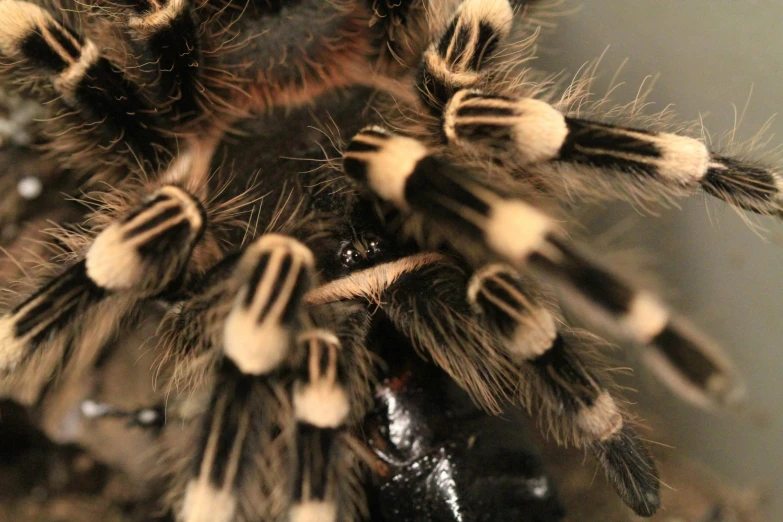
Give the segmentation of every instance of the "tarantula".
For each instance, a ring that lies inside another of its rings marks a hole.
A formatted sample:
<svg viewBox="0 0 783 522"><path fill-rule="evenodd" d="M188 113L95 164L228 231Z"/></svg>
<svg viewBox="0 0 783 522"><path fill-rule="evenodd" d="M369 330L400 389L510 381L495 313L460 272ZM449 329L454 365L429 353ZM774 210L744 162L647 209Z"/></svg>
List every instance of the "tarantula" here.
<svg viewBox="0 0 783 522"><path fill-rule="evenodd" d="M733 404L743 391L735 370L720 349L666 307L652 292L639 289L568 237L557 219L567 215L563 192L645 200L686 196L700 189L744 210L779 216L781 181L771 168L715 154L694 138L588 120L568 112L569 98L556 101L549 81L524 65L534 35L525 24L526 3L503 0L427 1L423 0L159 1L41 5L15 0L0 0L0 80L5 87L44 103L41 151L53 170L42 174L43 187L68 194L45 212L60 225L48 245L58 253L23 256L22 240L43 235L40 221L25 228L26 202L14 200L1 215L16 264L3 265L3 281L21 277L0 321L0 386L7 397L44 409L77 401L62 418L43 418L53 438L67 439L75 424L130 414L94 399L89 377L119 342L149 321L157 326L147 345L156 355L157 403L130 413L134 423L155 431L154 457L168 483L169 501L181 520L353 520L364 514L358 462L368 461L361 424L370 406L378 359L378 325L397 331L416 354L440 367L482 407L496 413L509 398L527 407L557 441L586 448L595 456L622 499L638 514L649 517L659 508L659 484L654 462L617 398L592 346L567 328L560 305L609 338L641 347L651 367L687 399L705 407Z"/></svg>

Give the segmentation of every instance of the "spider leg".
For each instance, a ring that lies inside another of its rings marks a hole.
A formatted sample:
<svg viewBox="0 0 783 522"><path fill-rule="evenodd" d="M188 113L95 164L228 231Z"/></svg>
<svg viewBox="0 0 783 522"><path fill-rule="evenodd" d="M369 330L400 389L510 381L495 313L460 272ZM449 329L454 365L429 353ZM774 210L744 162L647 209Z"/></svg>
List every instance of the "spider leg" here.
<svg viewBox="0 0 783 522"><path fill-rule="evenodd" d="M314 261L310 250L291 238L274 234L267 234L252 244L244 254L237 268L238 278L248 282L239 290L231 310L226 319L224 329L224 351L244 373L255 375L265 374L280 365L286 357L296 329L301 294L309 287Z"/></svg>
<svg viewBox="0 0 783 522"><path fill-rule="evenodd" d="M660 505L658 474L650 453L633 428L628 424L620 407L596 375L590 370L588 362L557 328L553 316L539 304L512 268L502 265L487 265L472 275L468 288L468 300L491 329L502 334L514 359L519 363L522 374L521 398L531 412L544 420L544 430L553 433L558 441L589 448L602 465L607 476L623 500L640 516L651 516Z"/></svg>
<svg viewBox="0 0 783 522"><path fill-rule="evenodd" d="M228 313L212 315L210 328L219 333L222 354L211 404L205 417L201 439L181 508L182 519L188 522L209 520L230 521L239 513L278 512L283 504L293 522L332 521L351 509L344 489L353 473L341 437L353 408L351 385L368 378L364 375L351 377L350 368L361 368L355 361L347 361L339 334L313 324L313 317L302 310L302 297L313 279L314 259L309 249L292 238L276 234L265 234L250 245L235 264L230 278L216 284L225 288L211 293L231 302ZM260 506L245 505L240 493L249 490L263 492L270 505ZM355 334L348 339L363 341L366 334L353 331L364 323L349 320L346 328ZM236 289L232 297L226 288ZM254 468L252 462L264 461ZM293 457L294 465L286 464Z"/></svg>
<svg viewBox="0 0 783 522"><path fill-rule="evenodd" d="M158 102L172 111L171 117L174 124L183 124L195 118L203 112L198 99L201 52L197 31L197 26L192 13L193 9L191 0L170 0L162 2L149 2L145 0L137 0L127 5L119 6L107 6L109 12L117 11L138 43L146 62L156 64L153 73L157 76L154 88Z"/></svg>
<svg viewBox="0 0 783 522"><path fill-rule="evenodd" d="M188 522L228 522L234 519L240 506L238 494L244 486L252 486L256 491L263 492L263 484L252 483L258 474L253 468L258 464L260 454L271 460L279 456L273 449L280 451L280 442L274 440L274 431L285 416L285 391L280 383L241 372L231 359L226 357L222 360L216 375L211 401L204 419L202 434L191 457L191 478L187 484L179 513L181 520ZM274 466L274 461L266 463Z"/></svg>
<svg viewBox="0 0 783 522"><path fill-rule="evenodd" d="M48 345L79 344L78 340L87 337L94 340L110 334L111 329L82 327L75 331L68 327L80 316L90 322L102 322L113 324L140 299L156 296L164 292L180 278L194 248L204 230L206 217L200 203L182 189L172 186L163 186L144 202L99 233L83 258L59 275L48 280L35 292L0 318L0 368L7 371L12 370ZM105 301L107 306L97 306Z"/></svg>
<svg viewBox="0 0 783 522"><path fill-rule="evenodd" d="M492 259L487 249L519 269L528 269L552 283L561 293L561 298L578 311L585 320L619 340L648 346L656 352L654 369L668 374L662 375L669 384L676 384L687 398L702 405L727 405L739 400L742 390L735 369L720 349L704 339L672 314L658 298L649 292L637 289L623 278L608 270L563 236L554 219L521 199L505 196L478 178L475 172L458 166L444 157L432 153L420 141L391 134L377 126L360 131L344 152L344 171L383 200L392 203L403 211L420 217L425 234L446 236L457 249L477 266Z"/></svg>
<svg viewBox="0 0 783 522"><path fill-rule="evenodd" d="M360 271L312 290L305 297L305 303L316 304L341 299L362 297L377 305L398 331L408 338L417 352L439 365L481 406L499 414L504 392L512 387L514 368L500 339L479 325L466 301L464 290L467 278L465 270L444 256L432 253L425 253L404 258ZM480 367L465 362L482 360Z"/></svg>
<svg viewBox="0 0 783 522"><path fill-rule="evenodd" d="M10 88L25 92L36 91L41 102L54 104L60 113L49 124L61 127L59 136L67 135L70 141L70 149L62 151L65 163L69 162L72 155L94 154L93 160L96 164L105 165L111 161L119 161L127 168L150 165L155 172L167 163L174 148L172 139L164 135L162 122L156 112L139 94L139 88L102 55L97 44L71 28L58 22L47 11L32 3L14 0L1 0L0 5L0 18L6 21L0 26L0 74Z"/></svg>
<svg viewBox="0 0 783 522"><path fill-rule="evenodd" d="M341 468L341 452L346 451L340 438L352 410L344 375L345 365L343 349L337 336L328 330L314 329L302 333L300 340L307 348L305 373L295 382L293 396L294 412L297 422L296 433L297 461L291 517L292 522L310 522L319 521L332 522L337 520L339 504L340 480L347 470Z"/></svg>
<svg viewBox="0 0 783 522"><path fill-rule="evenodd" d="M275 426L284 424L286 403L284 385L268 375L293 356L291 352L301 317L298 296L309 286L312 275L313 258L309 250L291 238L270 234L261 237L247 248L235 267L232 278L238 287L228 313L210 326L220 333L222 353L210 407L204 420L203 433L192 467L193 476L188 483L181 509L182 519L188 522L211 520L229 521L234 519L238 506L237 492L246 486L261 487L246 482L255 478L249 469L258 451L273 457L272 444Z"/></svg>
<svg viewBox="0 0 783 522"><path fill-rule="evenodd" d="M224 326L225 352L245 374L261 375L269 373L282 364L292 343L304 347L304 358L295 364L299 375L293 384L292 397L293 413L295 420L296 462L290 511L291 522L336 521L340 510L340 487L342 475L351 472L342 468L341 454L344 450L340 437L352 409L345 373L347 367L344 350L337 335L329 330L317 327L303 328L297 321L301 299L310 284L314 262L312 254L304 245L284 236L268 234L253 244L262 250L251 266L243 258L237 267L240 274L244 271L247 282L239 292ZM293 335L298 330L295 341Z"/></svg>
<svg viewBox="0 0 783 522"><path fill-rule="evenodd" d="M553 318L524 287L513 269L504 265L489 265L470 276L460 267L443 256L435 254L419 254L360 271L312 290L305 297L306 302L313 304L363 296L369 301L377 303L396 329L408 339L417 351L440 366L483 407L499 412L501 402L521 385L520 395L527 407L543 415L558 440L589 448L601 463L607 475L626 503L640 514L650 516L659 506L657 472L649 453L610 393L575 350L558 331ZM480 369L466 362L481 359Z"/></svg>
<svg viewBox="0 0 783 522"><path fill-rule="evenodd" d="M714 154L699 140L674 134L621 127L564 115L543 101L481 92L480 88L492 88L493 67L487 59L508 34L513 14L506 0L487 2L464 0L448 27L429 47L423 56L419 84L420 99L441 124L438 134L444 141L472 154L504 162L510 167L531 172L550 185L555 178L570 189L587 194L624 192L643 200L657 199L662 196L683 197L700 189L737 207L765 215L780 215L783 198L783 180L774 169Z"/></svg>
<svg viewBox="0 0 783 522"><path fill-rule="evenodd" d="M434 116L440 118L443 107L458 90L478 86L486 76L484 65L511 31L513 19L513 9L507 0L463 0L457 8L453 17L440 37L431 43L424 53L417 85L421 100Z"/></svg>
<svg viewBox="0 0 783 522"><path fill-rule="evenodd" d="M459 90L449 101L443 114L443 133L448 143L483 157L499 159L507 164L533 173L549 184L559 181L571 189L586 194L595 194L597 185L605 193L617 193L618 189L641 199L656 199L661 196L684 197L700 189L737 207L761 214L780 215L783 198L783 181L773 169L714 154L699 140L674 134L616 126L564 115L545 102L529 98L514 98L471 90Z"/></svg>

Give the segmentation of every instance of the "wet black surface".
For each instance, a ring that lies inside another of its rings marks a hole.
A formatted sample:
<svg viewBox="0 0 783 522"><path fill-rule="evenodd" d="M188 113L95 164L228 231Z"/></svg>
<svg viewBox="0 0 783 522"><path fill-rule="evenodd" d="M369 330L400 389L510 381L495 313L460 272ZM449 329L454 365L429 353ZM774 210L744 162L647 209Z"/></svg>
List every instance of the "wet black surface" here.
<svg viewBox="0 0 783 522"><path fill-rule="evenodd" d="M384 340L382 352L389 367L387 376L376 389L375 410L365 419L370 448L388 467L388 473L376 476L369 491L374 521L393 522L415 521L438 522L483 522L512 520L523 522L555 522L563 519L564 511L555 487L527 433L528 426L499 417L491 416L476 408L465 393L458 389L442 371L414 356L406 358L399 355L407 343L388 331L375 338Z"/></svg>

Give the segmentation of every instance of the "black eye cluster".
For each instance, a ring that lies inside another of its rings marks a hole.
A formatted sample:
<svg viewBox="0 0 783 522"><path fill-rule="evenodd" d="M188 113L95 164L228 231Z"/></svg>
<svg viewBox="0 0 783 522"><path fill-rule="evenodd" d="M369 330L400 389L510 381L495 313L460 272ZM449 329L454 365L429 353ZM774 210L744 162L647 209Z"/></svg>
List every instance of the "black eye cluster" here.
<svg viewBox="0 0 783 522"><path fill-rule="evenodd" d="M386 249L384 241L378 238L374 238L364 241L364 245L357 244L357 241L344 242L341 246L338 255L341 265L346 268L355 269L368 268L379 262L383 259Z"/></svg>

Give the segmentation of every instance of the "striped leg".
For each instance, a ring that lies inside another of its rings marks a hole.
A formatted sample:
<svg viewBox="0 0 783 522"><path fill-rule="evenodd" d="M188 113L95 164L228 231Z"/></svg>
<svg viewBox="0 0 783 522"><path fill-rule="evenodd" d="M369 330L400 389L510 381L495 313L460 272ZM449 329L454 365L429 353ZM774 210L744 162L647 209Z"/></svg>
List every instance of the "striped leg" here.
<svg viewBox="0 0 783 522"><path fill-rule="evenodd" d="M225 352L244 373L255 375L266 374L280 365L288 356L288 351L299 324L299 308L302 295L310 287L314 262L313 256L308 248L289 237L268 233L252 244L244 254L237 268L237 279L246 281L237 294L231 311L225 321L224 332Z"/></svg>
<svg viewBox="0 0 783 522"><path fill-rule="evenodd" d="M201 437L197 444L190 470L191 476L187 484L179 515L182 522L232 522L239 514L256 515L255 510L247 506L247 499L241 491L252 491L254 498L263 499L265 511L273 509L266 503L281 499L284 492L274 486L276 479L279 484L278 488L286 488L281 478L286 477L287 447L286 439L290 437L290 423L288 419L285 387L275 380L243 373L230 357L224 357L219 367L208 412L205 416Z"/></svg>
<svg viewBox="0 0 783 522"><path fill-rule="evenodd" d="M341 490L342 479L350 473L341 436L352 409L344 375L346 365L340 342L336 335L327 330L314 329L304 332L299 338L306 349L306 358L301 377L294 383L293 397L294 413L297 422L296 433L297 462L290 518L291 522L336 522L341 505L346 503Z"/></svg>
<svg viewBox="0 0 783 522"><path fill-rule="evenodd" d="M312 326L298 335L298 343L303 349L302 357L294 370L296 378L291 392L296 426L296 457L294 485L289 516L290 522L317 522L352 521L363 517L364 495L352 446L346 444L348 428L363 419L371 404L374 367L377 361L366 347L372 321L365 304L354 302L336 302L325 305L308 307L308 316Z"/></svg>
<svg viewBox="0 0 783 522"><path fill-rule="evenodd" d="M624 193L633 197L650 200L666 197L684 197L700 189L737 207L766 215L780 215L783 201L783 179L774 169L713 154L698 140L673 134L621 127L565 116L544 102L528 98L518 99L461 89L450 100L443 114L443 134L449 143L478 154L503 160L510 166L516 166L537 174L547 183L559 182L572 190L589 195Z"/></svg>
<svg viewBox="0 0 783 522"><path fill-rule="evenodd" d="M5 20L0 26L0 74L10 87L18 90L39 92L42 102L64 105L56 124L66 126L58 136L66 135L72 146L71 150L63 151L65 162L72 155L104 165L112 161L105 156L107 150L128 167L150 167L155 171L167 163L175 149L173 142L161 130L162 124L155 112L139 94L139 89L105 58L96 44L73 29L58 22L45 10L29 2L13 0L0 0L0 19ZM84 158L95 147L94 157Z"/></svg>
<svg viewBox="0 0 783 522"><path fill-rule="evenodd" d="M713 154L698 140L672 134L620 127L562 115L547 103L529 98L511 98L475 90L491 79L493 71L487 60L508 35L513 14L507 0L466 0L460 6L444 33L429 46L422 60L419 87L423 103L442 124L439 134L449 143L539 174L544 183L558 179L570 189L590 195L622 193L648 200L689 195L700 188L706 192L740 208L767 215L781 215L783 200L783 179L775 170L763 166Z"/></svg>
<svg viewBox="0 0 783 522"><path fill-rule="evenodd" d="M290 356L290 345L300 326L299 305L302 293L310 286L314 262L311 250L292 238L276 234L266 234L255 240L241 254L231 254L209 270L191 289L191 295L167 313L161 325L163 338L160 344L164 360L171 360L175 362L171 384L175 388L186 387L205 381L224 351L244 373L254 375L268 374Z"/></svg>
<svg viewBox="0 0 783 522"><path fill-rule="evenodd" d="M95 330L73 327L81 316L90 319L87 312L104 300L128 310L136 300L157 295L165 291L179 279L207 223L200 203L185 191L173 186L164 186L146 201L123 218L105 229L97 236L83 259L58 276L44 283L40 289L0 318L0 369L11 370L48 344L77 344L81 336L100 336ZM115 308L98 307L97 313L91 314L111 323L116 323L124 314ZM127 294L129 299L108 299Z"/></svg>
<svg viewBox="0 0 783 522"><path fill-rule="evenodd" d="M192 475L185 492L180 514L184 522L230 522L238 512L253 513L259 509L272 510L271 506L242 505L241 491L254 491L266 498L279 500L286 493L274 486L285 473L290 433L290 415L286 388L273 374L294 357L295 336L301 324L300 297L309 286L314 264L312 254L305 246L291 238L269 233L260 237L244 251L226 284L236 289L235 297L218 292L232 302L228 314L206 325L220 332L211 337L222 338L223 353L209 411L204 420L203 433L192 469Z"/></svg>
<svg viewBox="0 0 783 522"><path fill-rule="evenodd" d="M598 459L609 479L624 501L639 515L651 516L660 505L657 471L648 450L632 427L628 425L619 406L585 362L557 329L552 315L540 305L511 268L503 265L488 265L473 275L468 288L468 300L490 328L500 333L506 340L513 358L522 366L521 396L527 407L543 421L545 431L553 434L558 441L589 448Z"/></svg>
<svg viewBox="0 0 783 522"><path fill-rule="evenodd" d="M622 413L612 397L558 333L551 315L535 304L534 298L527 294L510 268L480 271L468 284L466 273L439 255L420 254L357 272L313 290L305 296L305 301L314 304L361 297L381 303L382 310L396 328L412 342L415 348L445 369L474 399L488 409L496 411L505 394L518 387L520 370L527 379L521 384L534 387L524 398L537 397L543 407L535 409L543 414L559 439L590 448L625 501L640 514L650 515L658 506L658 482L653 462L634 430L626 424ZM482 360L482 365L477 370L471 361Z"/></svg>
<svg viewBox="0 0 783 522"><path fill-rule="evenodd" d="M180 516L187 522L212 520L228 522L240 513L253 518L264 512L274 512L286 504L291 522L325 522L350 519L351 499L346 498L345 483L350 484L351 463L341 441L341 434L352 410L350 383L352 379L345 374L348 367L357 368L358 357L351 357L350 367L338 336L327 329L306 328L300 301L312 279L314 267L313 255L303 244L284 236L269 234L260 238L247 248L233 270L234 283L238 288L230 310L222 322L212 322L212 326L223 333L223 358L218 371L218 381L205 422L193 473L184 495ZM342 333L354 342L363 341L370 323L347 316ZM268 505L261 506L242 500L241 491L254 491L268 499ZM295 376L292 391L283 385L292 370ZM262 466L252 464L261 454ZM290 457L296 459L293 467L287 463Z"/></svg>
<svg viewBox="0 0 783 522"><path fill-rule="evenodd" d="M453 18L442 35L428 47L423 56L421 67L421 74L417 85L423 104L439 119L444 106L457 90L477 87L485 77L484 65L511 31L513 12L508 0L464 0L459 6Z"/></svg>
<svg viewBox="0 0 783 522"><path fill-rule="evenodd" d="M730 403L738 399L741 391L735 370L720 350L694 333L671 314L658 298L648 292L638 290L621 278L594 261L560 233L556 221L521 199L504 197L469 170L459 167L442 157L431 153L420 141L391 134L376 126L360 132L346 149L344 164L345 172L378 196L420 220L425 233L448 234L448 238L465 256L476 264L486 264L488 249L518 268L526 268L545 278L560 290L562 299L592 325L619 340L650 346L656 350L657 361L679 376L677 384L687 391L689 398L704 405Z"/></svg>

